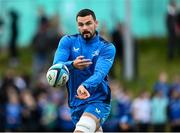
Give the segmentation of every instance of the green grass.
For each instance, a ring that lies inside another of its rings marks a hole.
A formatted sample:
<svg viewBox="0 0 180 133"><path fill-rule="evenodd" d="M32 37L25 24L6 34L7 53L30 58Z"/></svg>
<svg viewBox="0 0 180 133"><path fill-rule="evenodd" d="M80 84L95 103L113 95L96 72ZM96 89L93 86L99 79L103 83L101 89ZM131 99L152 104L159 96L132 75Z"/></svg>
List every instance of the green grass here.
<svg viewBox="0 0 180 133"><path fill-rule="evenodd" d="M167 41L166 39L162 39L152 38L150 39L138 40L138 76L136 80L130 81L128 82L121 79L119 80L122 80L124 85L127 89L133 90L133 92L135 95L139 93L142 89L146 89L150 91L152 90L153 85L158 78L158 76L161 71L166 71L169 77L168 79L170 83L176 74L180 74L180 62L179 57L175 57L174 60L170 61L167 60Z"/></svg>
<svg viewBox="0 0 180 133"><path fill-rule="evenodd" d="M5 74L7 70L11 69L16 70L14 71L18 74L24 74L24 73L28 75L31 75L32 73L32 49L28 47L26 48L22 48L18 50L19 54L19 62L20 62L18 66L19 67L13 67L9 65L9 57L8 52L5 48L5 50L1 50L0 55L0 76Z"/></svg>
<svg viewBox="0 0 180 133"><path fill-rule="evenodd" d="M132 90L135 95L139 93L142 89L146 89L150 91L152 90L152 87L154 83L158 78L159 73L162 71L166 71L169 76L169 82L171 82L173 78L174 75L179 74L180 74L180 62L179 57L176 57L173 61L169 62L167 59L167 43L166 45L167 40L162 38L160 39L156 38L152 38L150 39L146 39L138 40L138 76L136 80L130 81L124 81L120 75L122 65L119 69L120 64L115 64L115 69L116 79L117 79L121 82L122 82L125 87L126 88ZM32 49L30 48L22 48L18 51L20 51L20 64L17 68L13 68L17 71L16 72L21 74L26 73L30 75L32 74ZM8 55L7 51L1 51L0 54L0 76L4 74L9 67L8 62Z"/></svg>

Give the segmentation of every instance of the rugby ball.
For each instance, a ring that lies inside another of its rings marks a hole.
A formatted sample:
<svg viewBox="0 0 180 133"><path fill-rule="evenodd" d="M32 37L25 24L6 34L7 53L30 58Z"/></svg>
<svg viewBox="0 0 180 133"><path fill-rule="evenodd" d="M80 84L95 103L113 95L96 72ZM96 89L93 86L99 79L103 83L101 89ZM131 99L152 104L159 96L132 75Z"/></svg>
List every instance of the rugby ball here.
<svg viewBox="0 0 180 133"><path fill-rule="evenodd" d="M61 63L57 63L59 64L56 64L50 67L47 72L46 77L48 84L53 87L64 86L67 82L69 78L69 71L67 67L63 64Z"/></svg>

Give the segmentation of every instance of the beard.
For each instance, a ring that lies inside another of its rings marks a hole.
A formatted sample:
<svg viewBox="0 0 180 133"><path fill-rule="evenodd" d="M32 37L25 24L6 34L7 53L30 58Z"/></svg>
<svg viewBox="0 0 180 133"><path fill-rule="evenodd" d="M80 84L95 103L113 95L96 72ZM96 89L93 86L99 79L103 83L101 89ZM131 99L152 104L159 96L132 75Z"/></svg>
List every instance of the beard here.
<svg viewBox="0 0 180 133"><path fill-rule="evenodd" d="M82 36L85 40L89 40L94 37L95 33L96 32L92 33L88 31L85 31L81 33Z"/></svg>

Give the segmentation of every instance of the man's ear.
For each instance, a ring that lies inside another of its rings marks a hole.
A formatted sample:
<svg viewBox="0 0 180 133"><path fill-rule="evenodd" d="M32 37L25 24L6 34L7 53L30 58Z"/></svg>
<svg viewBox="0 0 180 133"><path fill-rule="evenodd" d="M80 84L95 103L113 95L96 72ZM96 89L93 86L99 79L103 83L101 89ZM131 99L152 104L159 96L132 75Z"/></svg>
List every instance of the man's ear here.
<svg viewBox="0 0 180 133"><path fill-rule="evenodd" d="M97 28L99 24L97 20L95 22L96 26Z"/></svg>

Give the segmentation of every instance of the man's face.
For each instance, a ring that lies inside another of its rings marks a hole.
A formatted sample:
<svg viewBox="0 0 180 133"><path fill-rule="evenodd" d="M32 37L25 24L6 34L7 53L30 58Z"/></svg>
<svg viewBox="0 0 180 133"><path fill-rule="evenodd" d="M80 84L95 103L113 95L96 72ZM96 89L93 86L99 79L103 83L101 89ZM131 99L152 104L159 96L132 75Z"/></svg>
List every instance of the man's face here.
<svg viewBox="0 0 180 133"><path fill-rule="evenodd" d="M83 17L78 16L77 19L77 21L78 29L80 33L83 37L84 39L88 40L92 38L95 34L96 29L98 25L98 22L94 20L92 16L90 15Z"/></svg>

